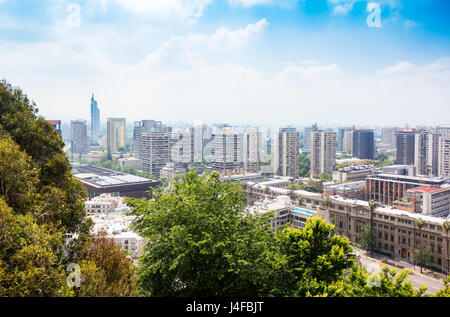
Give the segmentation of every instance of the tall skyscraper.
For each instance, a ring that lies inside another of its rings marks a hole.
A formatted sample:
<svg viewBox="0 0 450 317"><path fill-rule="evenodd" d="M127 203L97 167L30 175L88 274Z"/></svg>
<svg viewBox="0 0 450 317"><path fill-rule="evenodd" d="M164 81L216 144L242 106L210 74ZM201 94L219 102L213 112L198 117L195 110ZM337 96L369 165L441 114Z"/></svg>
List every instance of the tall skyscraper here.
<svg viewBox="0 0 450 317"><path fill-rule="evenodd" d="M142 155L141 151L142 145L142 133L146 132L148 133L152 132L161 133L168 133L172 130L160 121L150 120L144 120L142 121L138 121L134 122L133 140L132 149L134 157L142 159L141 157Z"/></svg>
<svg viewBox="0 0 450 317"><path fill-rule="evenodd" d="M299 132L294 128L282 128L279 132L275 134L273 147L274 167L275 174L281 176L299 178Z"/></svg>
<svg viewBox="0 0 450 317"><path fill-rule="evenodd" d="M304 149L303 149L306 153L310 153L311 151L311 133L319 130L317 124L315 124L311 127L307 127L305 128L304 145Z"/></svg>
<svg viewBox="0 0 450 317"><path fill-rule="evenodd" d="M360 159L366 159L373 160L375 155L375 151L374 132L373 130L353 130L353 140L352 153L353 157L356 157Z"/></svg>
<svg viewBox="0 0 450 317"><path fill-rule="evenodd" d="M344 135L342 143L343 143L342 148L343 146L341 154L342 153L344 153L348 155L353 155L353 130L345 130L344 133Z"/></svg>
<svg viewBox="0 0 450 317"><path fill-rule="evenodd" d="M311 177L315 177L322 173L326 173L330 174L334 171L336 163L336 133L327 131L318 131L316 132L312 132L312 139L311 166L310 173Z"/></svg>
<svg viewBox="0 0 450 317"><path fill-rule="evenodd" d="M71 132L72 150L72 154L80 154L84 152L85 152L89 145L88 141L87 130L87 125L86 121L82 120L73 120L75 121L71 121Z"/></svg>
<svg viewBox="0 0 450 317"><path fill-rule="evenodd" d="M107 118L107 149L108 155L112 155L112 153L119 151L120 148L126 148L126 118Z"/></svg>
<svg viewBox="0 0 450 317"><path fill-rule="evenodd" d="M94 98L94 96L92 93L91 104L91 135L90 133L91 139L91 144L94 145L98 145L98 141L100 134L100 111L98 107L97 102Z"/></svg>
<svg viewBox="0 0 450 317"><path fill-rule="evenodd" d="M439 171L439 135L428 131L423 131L415 134L415 143L414 160L414 164L417 169L417 174L427 176L437 176Z"/></svg>
<svg viewBox="0 0 450 317"><path fill-rule="evenodd" d="M443 177L450 178L450 136L444 136L439 138L439 166L438 175Z"/></svg>

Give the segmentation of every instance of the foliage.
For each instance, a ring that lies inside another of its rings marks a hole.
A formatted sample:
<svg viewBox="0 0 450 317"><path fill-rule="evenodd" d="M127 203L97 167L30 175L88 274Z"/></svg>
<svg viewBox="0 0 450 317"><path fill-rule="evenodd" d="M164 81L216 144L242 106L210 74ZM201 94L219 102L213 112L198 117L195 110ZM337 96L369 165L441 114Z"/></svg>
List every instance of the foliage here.
<svg viewBox="0 0 450 317"><path fill-rule="evenodd" d="M307 154L301 153L299 156L299 173L300 177L309 177L310 173L310 159Z"/></svg>
<svg viewBox="0 0 450 317"><path fill-rule="evenodd" d="M316 178L322 182L328 182L332 180L332 175L324 172L325 173L320 173Z"/></svg>
<svg viewBox="0 0 450 317"><path fill-rule="evenodd" d="M266 287L268 266L266 259L269 244L272 239L273 232L268 224L267 216L259 217L249 217L243 212L244 198L239 184L221 183L218 174L208 174L200 178L194 170L175 182L164 194L156 193L153 201L129 199L128 203L134 208L132 214L138 217L134 225L135 230L148 240L145 249L147 253L140 259L139 278L138 284L147 295L156 296L232 296L238 294L242 296L260 296Z"/></svg>
<svg viewBox="0 0 450 317"><path fill-rule="evenodd" d="M428 266L428 265L431 261L432 257L431 251L431 247L429 245L421 244L415 249L414 258L415 260L418 265L420 265L422 272L422 268Z"/></svg>
<svg viewBox="0 0 450 317"><path fill-rule="evenodd" d="M278 296L313 296L321 294L326 290L329 284L337 282L341 280L345 271L352 267L355 259L349 240L347 238L331 235L334 226L330 224L326 224L322 218L315 217L309 220L303 230L291 228L287 227L277 235L276 240L277 252L274 258L278 261L272 265L276 273L272 285L271 295Z"/></svg>
<svg viewBox="0 0 450 317"><path fill-rule="evenodd" d="M395 269L390 269L386 266L382 267L379 271L369 274L364 268L354 265L345 278L337 283L332 283L323 295L326 296L349 297L423 297L426 291L426 287L422 286L416 290L408 279L409 277L410 271L406 270L399 271Z"/></svg>
<svg viewBox="0 0 450 317"><path fill-rule="evenodd" d="M85 245L83 260L81 264L81 287L75 290L75 295L83 297L89 296L92 297L113 297L134 296L138 295L136 286L135 273L135 268L132 260L126 258L126 252L122 249L110 239L106 237L106 233L101 233L92 237L89 244Z"/></svg>
<svg viewBox="0 0 450 317"><path fill-rule="evenodd" d="M62 235L56 232L55 228L50 225L38 225L32 215L15 215L12 210L6 204L4 200L0 198L0 296L69 296L73 294L67 286L65 273L60 259L59 261L62 243Z"/></svg>
<svg viewBox="0 0 450 317"><path fill-rule="evenodd" d="M372 251L375 246L376 242L375 231L374 233L373 229L368 225L362 227L361 234L361 239L359 244L360 244L361 249L367 250L368 251Z"/></svg>

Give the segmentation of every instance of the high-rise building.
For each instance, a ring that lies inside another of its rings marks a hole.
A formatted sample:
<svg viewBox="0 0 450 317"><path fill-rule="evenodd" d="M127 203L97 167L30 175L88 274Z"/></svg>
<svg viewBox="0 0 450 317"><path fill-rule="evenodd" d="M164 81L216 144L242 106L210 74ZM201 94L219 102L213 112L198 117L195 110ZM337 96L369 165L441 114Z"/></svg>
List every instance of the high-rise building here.
<svg viewBox="0 0 450 317"><path fill-rule="evenodd" d="M275 174L281 176L299 178L299 132L294 128L283 128L275 135L274 140L273 148L274 152L274 168Z"/></svg>
<svg viewBox="0 0 450 317"><path fill-rule="evenodd" d="M396 147L396 135L397 133L400 129L396 127L384 127L386 128L382 128L382 143L390 147L390 148L395 149Z"/></svg>
<svg viewBox="0 0 450 317"><path fill-rule="evenodd" d="M242 168L243 163L242 150L242 134L224 133L212 135L211 148L211 152L212 156L211 165L214 170L222 171L229 170L233 170Z"/></svg>
<svg viewBox="0 0 450 317"><path fill-rule="evenodd" d="M194 158L195 162L202 162L204 159L204 154L203 152L206 145L211 141L212 135L212 129L210 128L205 124L197 124L192 128L190 130L194 135Z"/></svg>
<svg viewBox="0 0 450 317"><path fill-rule="evenodd" d="M438 175L443 177L450 178L450 136L446 136L442 137L442 135L439 139L439 166Z"/></svg>
<svg viewBox="0 0 450 317"><path fill-rule="evenodd" d="M425 132L416 133L415 138L414 165L416 166L418 175L433 176L437 176L439 168L439 135L435 133L424 131Z"/></svg>
<svg viewBox="0 0 450 317"><path fill-rule="evenodd" d="M94 98L94 96L92 93L91 104L91 135L90 133L91 139L91 144L94 145L98 145L98 141L100 134L100 111L98 107L97 102Z"/></svg>
<svg viewBox="0 0 450 317"><path fill-rule="evenodd" d="M348 155L353 155L353 130L345 130L344 133L342 144L342 152L340 153L344 153Z"/></svg>
<svg viewBox="0 0 450 317"><path fill-rule="evenodd" d="M143 163L143 170L151 175L156 178L160 178L161 171L166 165L170 160L170 133L161 129L160 131L146 132L141 132L141 143L140 147L141 159Z"/></svg>
<svg viewBox="0 0 450 317"><path fill-rule="evenodd" d="M419 131L413 130L399 130L396 135L396 147L397 151L396 156L396 163L400 165L414 165L415 141L415 134Z"/></svg>
<svg viewBox="0 0 450 317"><path fill-rule="evenodd" d="M141 151L142 145L142 138L141 138L143 131L148 133L152 132L161 133L168 133L172 130L160 121L150 120L144 120L142 121L138 121L134 122L133 140L132 147L133 156L140 159L142 155Z"/></svg>
<svg viewBox="0 0 450 317"><path fill-rule="evenodd" d="M328 131L319 131L315 132L312 132L312 139L311 166L310 173L311 177L315 177L321 173L325 173L332 174L335 168L336 164L336 133Z"/></svg>
<svg viewBox="0 0 450 317"><path fill-rule="evenodd" d="M261 169L261 132L257 129L252 129L243 133L243 167L247 173L259 173Z"/></svg>
<svg viewBox="0 0 450 317"><path fill-rule="evenodd" d="M107 151L110 156L113 153L119 151L120 148L126 148L126 118L107 118Z"/></svg>
<svg viewBox="0 0 450 317"><path fill-rule="evenodd" d="M170 162L176 163L178 166L182 166L187 167L187 165L194 162L195 147L194 140L194 133L190 131L191 132L170 132Z"/></svg>
<svg viewBox="0 0 450 317"><path fill-rule="evenodd" d="M304 142L304 146L303 148L304 152L309 153L311 152L311 133L319 130L317 124L314 124L314 125L310 127L306 127L305 130Z"/></svg>
<svg viewBox="0 0 450 317"><path fill-rule="evenodd" d="M450 126L441 126L436 128L436 133L443 137L450 137Z"/></svg>
<svg viewBox="0 0 450 317"><path fill-rule="evenodd" d="M86 151L88 147L89 143L88 142L87 129L87 125L86 121L82 120L73 120L75 121L71 121L71 132L72 150L72 154L80 154Z"/></svg>
<svg viewBox="0 0 450 317"><path fill-rule="evenodd" d="M353 137L352 135L353 140L352 153L353 157L356 157L360 159L366 159L373 160L375 155L375 151L374 132L373 130L353 130Z"/></svg>
<svg viewBox="0 0 450 317"><path fill-rule="evenodd" d="M337 152L343 153L344 151L344 140L345 132L347 131L351 131L352 129L353 128L345 127L343 128L338 128L337 139Z"/></svg>

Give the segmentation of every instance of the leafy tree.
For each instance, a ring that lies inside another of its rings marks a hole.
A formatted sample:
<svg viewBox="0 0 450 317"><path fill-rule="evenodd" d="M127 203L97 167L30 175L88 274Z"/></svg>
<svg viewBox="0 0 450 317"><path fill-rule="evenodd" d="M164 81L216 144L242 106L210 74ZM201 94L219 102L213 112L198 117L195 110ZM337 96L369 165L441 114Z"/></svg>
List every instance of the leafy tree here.
<svg viewBox="0 0 450 317"><path fill-rule="evenodd" d="M420 265L421 269L421 273L423 272L423 268L424 266L428 266L431 261L432 255L430 246L420 244L418 248L415 249L414 260Z"/></svg>
<svg viewBox="0 0 450 317"><path fill-rule="evenodd" d="M379 271L369 275L364 268L355 265L345 277L344 279L335 283L331 283L327 288L323 295L324 296L343 297L423 297L426 291L426 287L422 286L416 290L408 279L410 271L406 270L399 271L395 269L390 269L386 266L382 267Z"/></svg>
<svg viewBox="0 0 450 317"><path fill-rule="evenodd" d="M7 205L4 200L0 197L0 296L12 296L16 297L31 296L69 296L74 295L66 283L66 276L60 258L62 242L62 234L57 232L52 225L38 225L31 214L17 215Z"/></svg>
<svg viewBox="0 0 450 317"><path fill-rule="evenodd" d="M132 260L128 259L125 251L120 248L112 239L106 237L106 233L102 232L94 236L90 239L90 243L85 245L83 260L81 264L81 279L80 288L75 289L75 295L83 297L113 297L134 296L138 295L136 284L135 268Z"/></svg>
<svg viewBox="0 0 450 317"><path fill-rule="evenodd" d="M309 177L310 173L310 159L306 154L302 153L299 156L299 173L300 177Z"/></svg>
<svg viewBox="0 0 450 317"><path fill-rule="evenodd" d="M343 237L331 235L334 226L330 224L326 224L322 218L316 217L308 220L304 229L302 230L286 227L276 238L277 252L275 265L273 264L276 273L276 278L272 281L273 287L270 295L279 296L313 296L321 294L326 290L328 285L341 280L345 271L351 268L355 260L349 240Z"/></svg>
<svg viewBox="0 0 450 317"><path fill-rule="evenodd" d="M375 246L376 242L376 239L375 234L371 226L367 225L362 227L361 234L360 247L368 252L368 251L372 251Z"/></svg>
<svg viewBox="0 0 450 317"><path fill-rule="evenodd" d="M332 175L329 174L324 172L325 173L321 173L317 176L317 180L318 179L322 182L328 182L332 180Z"/></svg>
<svg viewBox="0 0 450 317"><path fill-rule="evenodd" d="M264 295L269 283L268 279L269 265L266 259L274 233L269 226L268 216L252 217L243 212L244 196L239 184L221 183L219 175L215 173L198 177L197 172L193 171L186 174L171 184L172 186L163 193L155 192L152 201L128 199L128 203L133 209L132 214L138 216L133 228L146 240L145 253L140 260L138 285L146 295L155 296L237 296L257 296Z"/></svg>
<svg viewBox="0 0 450 317"><path fill-rule="evenodd" d="M310 179L307 183L303 185L302 189L306 191L318 193L322 193L323 191L323 184L319 181L317 181Z"/></svg>

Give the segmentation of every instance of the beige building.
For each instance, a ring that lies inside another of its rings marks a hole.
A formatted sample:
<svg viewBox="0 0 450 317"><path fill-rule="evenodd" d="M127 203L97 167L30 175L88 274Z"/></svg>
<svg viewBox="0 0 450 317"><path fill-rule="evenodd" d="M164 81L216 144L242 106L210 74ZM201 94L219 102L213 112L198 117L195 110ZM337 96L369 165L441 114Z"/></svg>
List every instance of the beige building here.
<svg viewBox="0 0 450 317"><path fill-rule="evenodd" d="M118 152L120 148L126 148L126 118L107 118L107 151L111 156L113 152Z"/></svg>
<svg viewBox="0 0 450 317"><path fill-rule="evenodd" d="M435 133L426 131L415 134L415 139L414 146L415 144L414 157L414 164L417 169L416 171L418 175L431 176L438 176L438 167L439 145L439 135Z"/></svg>
<svg viewBox="0 0 450 317"><path fill-rule="evenodd" d="M310 173L311 177L315 177L322 173L327 173L332 174L335 168L336 160L336 133L327 131L319 131L315 132L312 132L312 139L311 166Z"/></svg>

